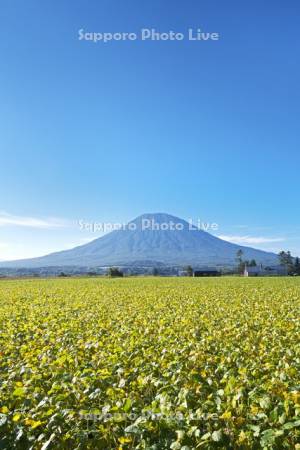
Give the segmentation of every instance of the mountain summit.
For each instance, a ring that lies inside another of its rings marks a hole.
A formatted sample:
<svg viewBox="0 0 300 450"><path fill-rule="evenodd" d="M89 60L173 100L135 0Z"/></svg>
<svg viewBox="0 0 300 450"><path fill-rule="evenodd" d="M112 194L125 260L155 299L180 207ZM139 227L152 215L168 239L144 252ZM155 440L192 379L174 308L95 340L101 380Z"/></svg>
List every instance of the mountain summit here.
<svg viewBox="0 0 300 450"><path fill-rule="evenodd" d="M88 267L118 265L147 265L164 264L170 266L181 266L189 264L198 267L223 265L232 266L236 264L236 254L239 249L243 250L244 258L249 260L254 259L259 263L266 265L278 264L277 255L252 248L240 246L220 239L204 231L197 228L184 220L174 216L162 213L141 215L120 229L111 232L84 245L68 250L54 253L41 257L15 261L1 262L0 267L25 268L32 268L56 266L83 266Z"/></svg>

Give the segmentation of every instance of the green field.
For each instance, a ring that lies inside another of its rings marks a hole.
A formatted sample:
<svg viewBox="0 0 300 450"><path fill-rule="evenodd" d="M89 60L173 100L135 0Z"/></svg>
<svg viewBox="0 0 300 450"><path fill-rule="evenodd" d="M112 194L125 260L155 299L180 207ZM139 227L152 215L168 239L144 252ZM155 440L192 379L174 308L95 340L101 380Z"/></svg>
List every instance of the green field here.
<svg viewBox="0 0 300 450"><path fill-rule="evenodd" d="M176 449L294 449L300 446L300 278L245 279L241 278L199 279L175 278L149 278L99 279L73 279L0 281L0 449Z"/></svg>

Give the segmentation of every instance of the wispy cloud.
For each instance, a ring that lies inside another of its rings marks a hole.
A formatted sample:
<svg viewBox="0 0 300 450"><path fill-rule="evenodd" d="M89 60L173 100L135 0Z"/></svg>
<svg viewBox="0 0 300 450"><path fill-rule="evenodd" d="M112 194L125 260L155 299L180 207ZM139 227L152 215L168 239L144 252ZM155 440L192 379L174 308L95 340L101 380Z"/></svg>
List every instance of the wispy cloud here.
<svg viewBox="0 0 300 450"><path fill-rule="evenodd" d="M58 228L62 228L68 226L68 222L66 220L54 218L36 218L32 217L22 216L13 215L3 211L0 211L0 226L12 226L25 227L45 229Z"/></svg>
<svg viewBox="0 0 300 450"><path fill-rule="evenodd" d="M253 231L257 231L270 230L273 228L270 226L257 226L241 224L236 224L238 225L233 225L234 228L239 228L237 229L244 230L251 229ZM243 231L245 232L247 231Z"/></svg>
<svg viewBox="0 0 300 450"><path fill-rule="evenodd" d="M283 242L287 239L280 237L276 238L268 237L260 237L246 235L242 236L230 235L219 235L218 237L223 240L238 244L245 245L250 245L263 244L270 243Z"/></svg>

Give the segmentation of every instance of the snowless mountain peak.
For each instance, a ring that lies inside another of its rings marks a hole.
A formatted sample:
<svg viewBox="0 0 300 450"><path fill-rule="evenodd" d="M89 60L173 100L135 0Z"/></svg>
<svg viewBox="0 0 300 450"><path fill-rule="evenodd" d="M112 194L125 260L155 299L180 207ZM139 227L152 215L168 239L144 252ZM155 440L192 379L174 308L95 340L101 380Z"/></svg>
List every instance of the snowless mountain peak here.
<svg viewBox="0 0 300 450"><path fill-rule="evenodd" d="M161 213L147 213L137 217L124 228L113 231L84 245L79 246L69 250L54 253L37 258L0 263L0 267L23 268L31 268L55 266L65 266L96 267L116 265L120 266L125 265L127 266L141 264L146 261L151 261L153 265L160 264L171 266L178 266L191 265L195 267L216 266L235 266L237 250L242 249L244 259L250 260L255 259L258 264L271 265L278 264L278 258L275 254L247 247L240 246L220 239L213 235L197 228L190 223L173 215Z"/></svg>

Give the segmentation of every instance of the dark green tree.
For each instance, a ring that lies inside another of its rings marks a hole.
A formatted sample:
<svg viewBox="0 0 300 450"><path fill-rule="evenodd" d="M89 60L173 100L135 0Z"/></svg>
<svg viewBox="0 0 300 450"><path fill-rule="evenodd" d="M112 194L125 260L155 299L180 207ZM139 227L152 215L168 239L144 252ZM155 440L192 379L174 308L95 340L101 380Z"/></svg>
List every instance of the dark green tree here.
<svg viewBox="0 0 300 450"><path fill-rule="evenodd" d="M189 265L185 267L184 270L187 274L187 276L188 276L192 277L194 273L192 266Z"/></svg>
<svg viewBox="0 0 300 450"><path fill-rule="evenodd" d="M239 249L236 254L237 268L237 273L242 274L245 268L245 262L243 260L243 251L240 249Z"/></svg>
<svg viewBox="0 0 300 450"><path fill-rule="evenodd" d="M108 270L107 275L110 277L123 277L123 272L116 267L110 267Z"/></svg>
<svg viewBox="0 0 300 450"><path fill-rule="evenodd" d="M293 274L294 268L294 263L293 258L290 251L284 252L286 251L281 251L278 256L279 257L280 265L285 267L286 269L286 274L289 275Z"/></svg>
<svg viewBox="0 0 300 450"><path fill-rule="evenodd" d="M296 275L300 276L300 261L299 257L296 257L295 260L294 269L295 275Z"/></svg>

